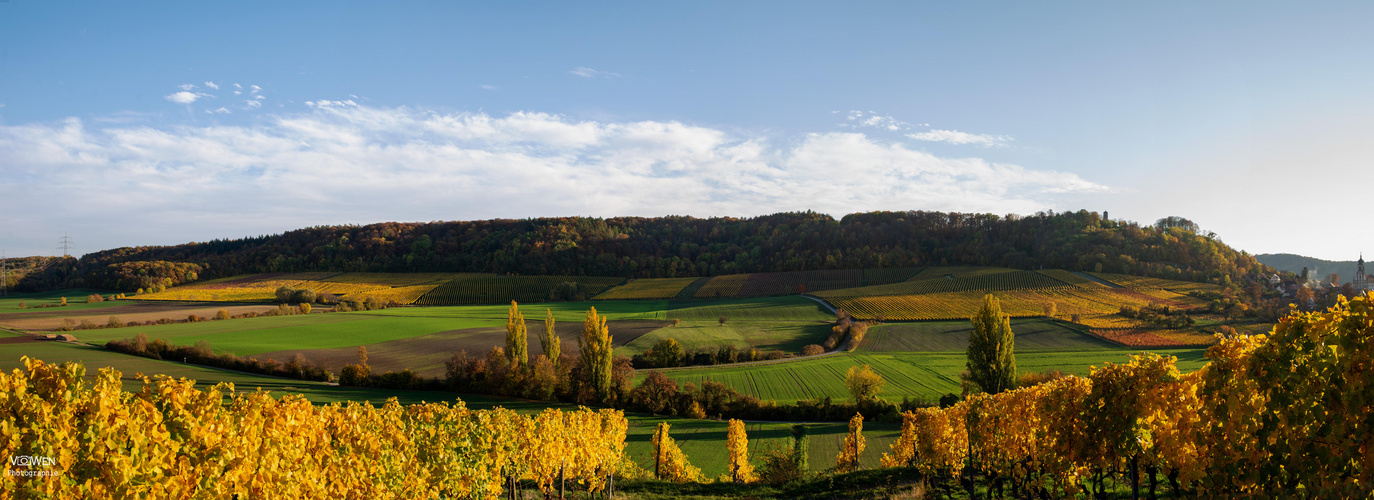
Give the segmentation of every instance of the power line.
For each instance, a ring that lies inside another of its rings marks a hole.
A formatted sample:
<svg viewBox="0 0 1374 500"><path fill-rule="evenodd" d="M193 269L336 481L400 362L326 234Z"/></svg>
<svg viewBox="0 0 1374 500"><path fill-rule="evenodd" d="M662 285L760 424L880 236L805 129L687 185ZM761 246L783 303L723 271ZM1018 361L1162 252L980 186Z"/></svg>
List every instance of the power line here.
<svg viewBox="0 0 1374 500"><path fill-rule="evenodd" d="M64 234L59 241L59 247L57 247L63 251L63 257L69 257L69 248L74 248L74 243L69 236L65 233Z"/></svg>

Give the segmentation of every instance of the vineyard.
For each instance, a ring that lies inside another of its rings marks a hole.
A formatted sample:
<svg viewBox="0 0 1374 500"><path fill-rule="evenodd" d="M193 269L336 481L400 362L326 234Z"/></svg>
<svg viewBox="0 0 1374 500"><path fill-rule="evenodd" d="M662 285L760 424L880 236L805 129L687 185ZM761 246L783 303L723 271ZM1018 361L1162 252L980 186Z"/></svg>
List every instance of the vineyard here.
<svg viewBox="0 0 1374 500"><path fill-rule="evenodd" d="M264 392L236 393L232 384L221 384L201 392L191 380L159 376L145 380L142 392L123 392L120 372L103 368L88 387L82 364L53 365L25 358L25 369L0 374L0 429L7 429L0 453L8 457L41 457L7 464L9 472L52 472L48 477L6 473L0 481L9 498L81 498L410 498L500 497L509 478L532 480L546 494L557 491L559 477L594 492L605 488L609 476L637 476L639 470L624 454L628 422L620 411L548 410L526 416L506 409L468 410L462 402L402 406L393 400L380 407L354 403L317 406L297 395L276 399Z"/></svg>
<svg viewBox="0 0 1374 500"><path fill-rule="evenodd" d="M560 297L557 289L565 284L575 284L573 292L587 297L591 297L624 281L624 278L575 276L508 276L486 275L464 275L440 285L413 302L418 305L498 304L512 301L525 302L539 302L564 299L576 297Z"/></svg>
<svg viewBox="0 0 1374 500"><path fill-rule="evenodd" d="M954 481L971 468L995 479L1015 497L1068 497L1105 495L1107 481L1131 484L1134 495L1166 480L1174 494L1202 497L1256 497L1367 498L1374 490L1374 464L1370 452L1374 418L1374 372L1368 369L1374 350L1374 319L1368 299L1361 296L1326 313L1295 314L1283 319L1271 334L1226 339L1208 349L1209 364L1192 373L1181 374L1173 357L1145 353L1122 365L1109 364L1083 377L1070 377L995 395L978 394L945 409L930 408L904 414L902 434L882 460L884 466L912 466L936 481ZM1273 370L1273 360L1282 359L1285 369Z"/></svg>
<svg viewBox="0 0 1374 500"><path fill-rule="evenodd" d="M922 268L885 268L881 269L860 269L782 272L726 275L714 277L692 295L697 298L746 298L796 294L897 283L911 278L920 272Z"/></svg>
<svg viewBox="0 0 1374 500"><path fill-rule="evenodd" d="M814 294L859 319L878 319L898 321L923 321L967 319L980 308L983 295L991 293L1001 301L1003 312L1014 318L1044 317L1052 311L1056 318L1075 322L1101 338L1129 347L1177 347L1209 345L1215 341L1210 334L1188 329L1163 330L1145 321L1118 314L1122 307L1142 308L1153 304L1194 311L1207 305L1207 301L1183 293L1195 291L1219 292L1218 286L1157 279L1102 274L1094 276L1111 284L1104 284L1085 275L1061 270L1019 271L995 268L929 268L907 281L885 285L824 291Z"/></svg>
<svg viewBox="0 0 1374 500"><path fill-rule="evenodd" d="M663 299L674 298L686 288L696 282L697 278L648 278L633 280L598 294L594 298L598 300L632 299Z"/></svg>

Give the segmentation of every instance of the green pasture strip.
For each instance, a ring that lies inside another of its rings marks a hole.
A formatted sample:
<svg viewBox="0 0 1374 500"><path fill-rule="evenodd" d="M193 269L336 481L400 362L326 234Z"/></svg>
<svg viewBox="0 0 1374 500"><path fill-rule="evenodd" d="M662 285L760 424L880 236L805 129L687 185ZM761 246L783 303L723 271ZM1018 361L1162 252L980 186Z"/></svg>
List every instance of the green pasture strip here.
<svg viewBox="0 0 1374 500"><path fill-rule="evenodd" d="M697 292L709 282L713 278L707 277L699 278L681 290L674 298L679 299L689 299L694 297Z"/></svg>
<svg viewBox="0 0 1374 500"><path fill-rule="evenodd" d="M617 354L633 355L643 353L661 340L672 338L679 342L685 351L705 349L713 351L724 345L732 345L739 349L747 350L752 347L767 351L778 350L794 354L798 354L805 345L823 343L829 334L830 328L828 324L791 322L774 324L763 322L728 322L723 326L716 321L685 321L677 326L665 327L646 334L617 349Z"/></svg>
<svg viewBox="0 0 1374 500"><path fill-rule="evenodd" d="M868 364L888 381L880 395L887 400L901 400L903 396L932 401L945 393L959 393L959 375L965 369L966 357L963 353L866 353L860 352L805 359L786 363L710 366L674 370L666 374L680 384L691 382L699 386L706 380L721 382L742 393L785 404L812 398L830 397L835 400L849 400L850 396L843 383L844 375L850 367ZM1119 350L1017 352L1017 367L1021 373L1057 370L1065 374L1087 375L1092 366L1101 366L1106 362L1123 363L1140 350ZM1205 349L1182 349L1152 350L1160 354L1177 356L1180 371L1194 371L1205 363Z"/></svg>
<svg viewBox="0 0 1374 500"><path fill-rule="evenodd" d="M179 345L191 345L201 340L208 341L212 350L232 352L242 357L267 352L295 349L319 349L365 345L457 329L498 326L505 322L482 319L378 316L361 313L332 313L164 325L78 331L78 338L98 343L133 337L138 333L144 333L150 339L160 338Z"/></svg>
<svg viewBox="0 0 1374 500"><path fill-rule="evenodd" d="M628 320L632 319L659 320L665 319L664 311L668 308L668 302L661 300L644 300L638 301L629 300L625 301L599 301L531 303L519 303L519 308L529 324L543 321L546 309L553 310L555 321L560 322L574 321L582 322L589 308L595 307L599 314L611 320ZM441 318L463 318L500 320L503 325L508 315L509 303L497 305L472 305L394 308L365 312L369 315Z"/></svg>
<svg viewBox="0 0 1374 500"><path fill-rule="evenodd" d="M705 477L713 479L727 472L728 452L724 445L727 432L727 422L712 420L697 420L637 415L628 415L630 423L627 439L626 453L639 464L649 470L653 469L652 438L659 422L670 423L669 436L679 445L691 464L700 468ZM807 423L809 439L809 462L811 471L816 472L833 466L844 436L848 431L847 423ZM792 444L791 423L763 422L746 422L750 460L757 466L761 466L761 457L769 448L790 448ZM881 455L890 452L891 443L900 435L900 425L865 422L863 435L866 439L866 447L860 458L866 468L879 467Z"/></svg>
<svg viewBox="0 0 1374 500"><path fill-rule="evenodd" d="M963 352L967 350L969 332L972 328L968 320L892 323L873 326L867 333L860 347L860 351L873 352L895 351L904 352ZM1016 352L1039 350L1069 351L1074 350L1118 350L1119 346L1054 322L1038 319L1012 320Z"/></svg>
<svg viewBox="0 0 1374 500"><path fill-rule="evenodd" d="M44 312L48 313L94 309L132 304L130 300L105 300L101 302L89 304L85 302L90 294L99 293L103 296L115 295L115 292L81 289L71 289L36 293L10 293L0 299L0 313L35 312ZM67 297L68 306L41 308L37 306L48 304L54 305L59 304L62 297ZM23 310L19 309L19 303L24 303L27 308Z"/></svg>
<svg viewBox="0 0 1374 500"><path fill-rule="evenodd" d="M757 321L828 322L834 320L834 316L820 304L807 298L796 296L781 296L737 299L705 299L674 301L667 303L666 319L680 319L684 321L705 321L718 322L719 317L723 316L727 318L727 323L737 321Z"/></svg>

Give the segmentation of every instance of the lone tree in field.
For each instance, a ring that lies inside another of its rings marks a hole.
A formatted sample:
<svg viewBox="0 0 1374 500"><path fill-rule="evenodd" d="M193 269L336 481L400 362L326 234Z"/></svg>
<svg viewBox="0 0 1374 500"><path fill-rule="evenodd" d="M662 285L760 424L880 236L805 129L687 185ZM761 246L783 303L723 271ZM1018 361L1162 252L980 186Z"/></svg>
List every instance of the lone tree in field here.
<svg viewBox="0 0 1374 500"><path fill-rule="evenodd" d="M527 341L527 331L523 315L519 312L517 303L512 300L507 322L506 353L511 362L511 369L516 370L528 364Z"/></svg>
<svg viewBox="0 0 1374 500"><path fill-rule="evenodd" d="M588 311L584 324L584 328L579 343L580 350L579 359L586 378L585 382L589 384L595 391L598 399L603 402L608 400L610 396L613 366L612 353L612 339L607 326L605 317L599 316L594 307Z"/></svg>
<svg viewBox="0 0 1374 500"><path fill-rule="evenodd" d="M851 366L848 370L844 381L856 403L876 398L885 382L881 375L872 370L869 365L863 365L863 367Z"/></svg>
<svg viewBox="0 0 1374 500"><path fill-rule="evenodd" d="M561 340L557 335L555 331L555 320L550 309L546 309L546 317L544 321L545 330L544 335L540 338L541 346L545 355L553 364L556 369L561 355Z"/></svg>
<svg viewBox="0 0 1374 500"><path fill-rule="evenodd" d="M973 329L970 334L967 356L967 366L970 380L986 393L995 394L1014 388L1017 374L1013 351L1014 347L1014 335L1010 326L1010 318L1002 314L999 301L993 295L989 294L984 297L983 305L977 315L971 319Z"/></svg>

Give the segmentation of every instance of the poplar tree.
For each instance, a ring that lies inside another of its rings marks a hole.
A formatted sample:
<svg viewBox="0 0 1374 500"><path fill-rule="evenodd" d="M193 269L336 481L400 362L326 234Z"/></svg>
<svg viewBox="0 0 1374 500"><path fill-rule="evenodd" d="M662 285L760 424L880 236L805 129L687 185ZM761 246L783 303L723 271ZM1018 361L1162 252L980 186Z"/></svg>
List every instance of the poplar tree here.
<svg viewBox="0 0 1374 500"><path fill-rule="evenodd" d="M612 339L606 323L608 319L598 315L593 306L588 312L584 322L584 328L579 343L580 350L579 357L586 378L585 382L593 388L597 396L603 403L609 399L612 376Z"/></svg>
<svg viewBox="0 0 1374 500"><path fill-rule="evenodd" d="M557 335L555 331L555 320L550 309L546 309L546 317L544 322L545 328L545 332L543 337L541 337L541 347L545 355L554 365L556 370L561 354L561 340Z"/></svg>
<svg viewBox="0 0 1374 500"><path fill-rule="evenodd" d="M865 447L865 438L862 434L863 423L864 417L857 413L849 420L849 432L845 435L840 453L837 457L835 469L840 473L854 472L860 468L860 457Z"/></svg>
<svg viewBox="0 0 1374 500"><path fill-rule="evenodd" d="M729 457L728 464L732 480L737 483L744 483L755 482L758 478L754 473L754 469L748 458L748 440L744 423L737 419L732 419L728 422L727 447Z"/></svg>
<svg viewBox="0 0 1374 500"><path fill-rule="evenodd" d="M511 360L511 369L515 370L528 365L527 329L523 316L519 311L517 303L513 300L508 315L506 345L506 356Z"/></svg>
<svg viewBox="0 0 1374 500"><path fill-rule="evenodd" d="M990 294L984 296L983 304L977 315L971 319L972 326L967 353L967 364L970 380L988 394L994 394L1015 388L1017 370L1014 355L1014 335L1011 328L1009 316L1003 315L997 298Z"/></svg>

